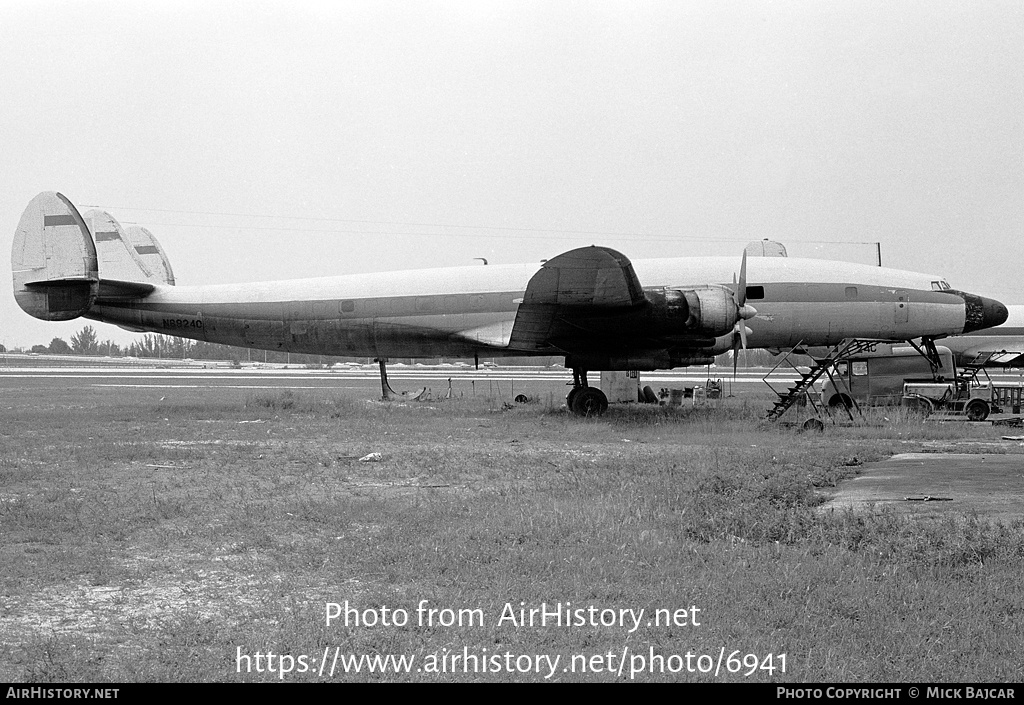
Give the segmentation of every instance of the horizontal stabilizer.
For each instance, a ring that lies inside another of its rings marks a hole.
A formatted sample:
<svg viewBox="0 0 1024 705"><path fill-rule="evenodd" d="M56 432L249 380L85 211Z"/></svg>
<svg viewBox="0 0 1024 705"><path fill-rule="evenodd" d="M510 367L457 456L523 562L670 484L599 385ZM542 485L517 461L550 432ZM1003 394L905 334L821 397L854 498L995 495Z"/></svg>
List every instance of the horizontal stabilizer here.
<svg viewBox="0 0 1024 705"><path fill-rule="evenodd" d="M25 282L24 287L31 290L41 291L50 288L66 288L76 286L95 284L97 280L86 277L70 277L59 279L50 279Z"/></svg>
<svg viewBox="0 0 1024 705"><path fill-rule="evenodd" d="M105 302L135 300L143 298L153 292L156 288L154 284L141 282L101 279L98 287L97 302L101 304Z"/></svg>
<svg viewBox="0 0 1024 705"><path fill-rule="evenodd" d="M14 237L11 259L15 300L25 312L37 318L53 321L71 320L85 313L95 301L98 285L98 261L94 242L83 218L67 198L57 192L43 192L32 199L23 213Z"/></svg>

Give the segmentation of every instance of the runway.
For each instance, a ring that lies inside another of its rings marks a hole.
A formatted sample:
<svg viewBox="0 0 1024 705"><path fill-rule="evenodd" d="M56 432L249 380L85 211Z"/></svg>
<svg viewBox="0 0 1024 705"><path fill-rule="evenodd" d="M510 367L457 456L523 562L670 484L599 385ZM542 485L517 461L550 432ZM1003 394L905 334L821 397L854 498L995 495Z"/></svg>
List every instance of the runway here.
<svg viewBox="0 0 1024 705"><path fill-rule="evenodd" d="M182 367L101 364L93 367L61 366L5 366L0 358L0 389L26 385L137 389L165 389L310 390L350 390L373 396L379 394L379 372L376 364L331 368L312 368L254 363L235 368L220 364L204 367L198 362ZM520 367L482 367L478 369L457 366L392 364L387 367L390 384L397 391L427 389L436 394L445 394L450 386L454 394L499 396L511 398L519 394L537 397L565 395L572 381L572 372L564 368ZM655 391L700 386L720 380L726 394L771 393L765 378L777 389L785 389L798 375L791 369L780 369L773 372L766 368L739 370L734 379L731 368L703 367L639 373L641 386L651 386ZM1019 374L992 375L997 384L1020 384ZM591 384L600 385L600 372L590 374Z"/></svg>
<svg viewBox="0 0 1024 705"><path fill-rule="evenodd" d="M178 369L127 367L81 368L57 367L0 367L0 385L64 380L77 385L133 387L188 387L192 388L233 387L253 389L268 388L363 389L379 384L379 373L376 365L353 368L312 369L275 367L209 368L188 367ZM446 387L450 379L453 385L476 385L485 387L501 384L549 385L555 389L572 384L571 370L532 367L468 369L464 368L388 365L388 376L393 386L422 387ZM706 384L709 379L745 387L756 385L766 389L763 379L766 371L740 371L734 380L730 371L701 368L701 373L693 369L640 373L641 384L655 387L689 387ZM771 376L773 382L785 382L793 378L794 374ZM591 383L599 383L601 373L590 373Z"/></svg>

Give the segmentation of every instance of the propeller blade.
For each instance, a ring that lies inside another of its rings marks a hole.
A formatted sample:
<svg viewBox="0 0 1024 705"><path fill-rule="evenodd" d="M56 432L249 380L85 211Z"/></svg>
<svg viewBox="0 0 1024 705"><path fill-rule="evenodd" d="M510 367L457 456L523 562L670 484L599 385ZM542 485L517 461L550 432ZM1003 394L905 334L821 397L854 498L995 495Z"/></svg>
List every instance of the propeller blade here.
<svg viewBox="0 0 1024 705"><path fill-rule="evenodd" d="M737 326L739 326L743 321L754 317L757 313L755 308L746 304L747 292L747 279L746 275L747 253L745 250L742 257L739 279L738 283L734 272L734 289L733 287L734 300L737 310ZM738 327L734 331L739 332Z"/></svg>
<svg viewBox="0 0 1024 705"><path fill-rule="evenodd" d="M736 292L736 299L737 307L740 308L745 305L746 299L746 280L747 253L745 249L742 256L742 258L738 286Z"/></svg>
<svg viewBox="0 0 1024 705"><path fill-rule="evenodd" d="M737 319L733 331L733 381L736 382L738 363L738 356L740 348L747 349L747 329L743 322L757 314L755 308L746 305L746 277L747 253L745 249L742 256L738 283L734 272L734 301L737 308Z"/></svg>
<svg viewBox="0 0 1024 705"><path fill-rule="evenodd" d="M739 345L740 341L734 334L733 347L732 351L733 355L733 383L735 383L737 378L738 357L739 351Z"/></svg>

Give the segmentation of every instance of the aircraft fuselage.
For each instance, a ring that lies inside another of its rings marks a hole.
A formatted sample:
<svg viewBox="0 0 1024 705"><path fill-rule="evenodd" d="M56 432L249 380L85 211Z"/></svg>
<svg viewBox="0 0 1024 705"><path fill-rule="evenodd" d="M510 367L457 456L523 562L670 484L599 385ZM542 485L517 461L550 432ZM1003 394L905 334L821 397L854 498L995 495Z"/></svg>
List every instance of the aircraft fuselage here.
<svg viewBox="0 0 1024 705"><path fill-rule="evenodd" d="M652 370L709 362L713 356L742 344L767 348L832 345L849 338L895 341L953 335L998 325L1006 320L1007 309L999 302L950 289L941 277L856 264L782 257L693 257L632 261L610 247L578 247L539 264L460 267L215 286L177 286L165 253L148 231L126 231L104 211L90 211L84 218L63 194L45 191L30 201L15 232L11 258L15 300L27 313L43 320L71 320L80 316L124 327L237 346L338 356L421 357L488 355L563 355L574 370Z"/></svg>
<svg viewBox="0 0 1024 705"><path fill-rule="evenodd" d="M106 302L92 306L86 317L131 328L232 345L317 354L386 357L559 354L555 351L505 347L529 279L537 272L537 264L432 269L216 286L160 286L142 301ZM831 345L850 337L904 340L924 335L957 334L965 329L965 300L947 291L932 290L939 277L897 270L835 262L786 258L750 258L747 278L748 302L757 309L757 315L747 322L751 347L785 347L797 344ZM673 258L632 262L645 292L704 285L710 281L731 287L737 263L734 258ZM725 335L706 350L716 355L731 347L731 336ZM623 346L634 344L637 331L624 319L615 328L631 338Z"/></svg>

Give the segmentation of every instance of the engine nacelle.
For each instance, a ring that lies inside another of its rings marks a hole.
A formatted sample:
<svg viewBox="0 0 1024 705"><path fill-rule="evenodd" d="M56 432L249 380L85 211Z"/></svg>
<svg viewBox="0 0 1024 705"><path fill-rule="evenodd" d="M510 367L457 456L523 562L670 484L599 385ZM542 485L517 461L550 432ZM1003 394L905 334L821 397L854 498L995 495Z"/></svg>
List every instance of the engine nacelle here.
<svg viewBox="0 0 1024 705"><path fill-rule="evenodd" d="M739 311L732 291L723 287L708 287L698 289L686 290L682 292L686 298L690 308L690 319L688 323L697 331L717 336L730 332L739 318Z"/></svg>
<svg viewBox="0 0 1024 705"><path fill-rule="evenodd" d="M715 338L732 332L741 315L732 291L723 286L707 286L691 289L668 289L645 292L651 302L656 327L663 328L670 334L683 334L711 338Z"/></svg>

